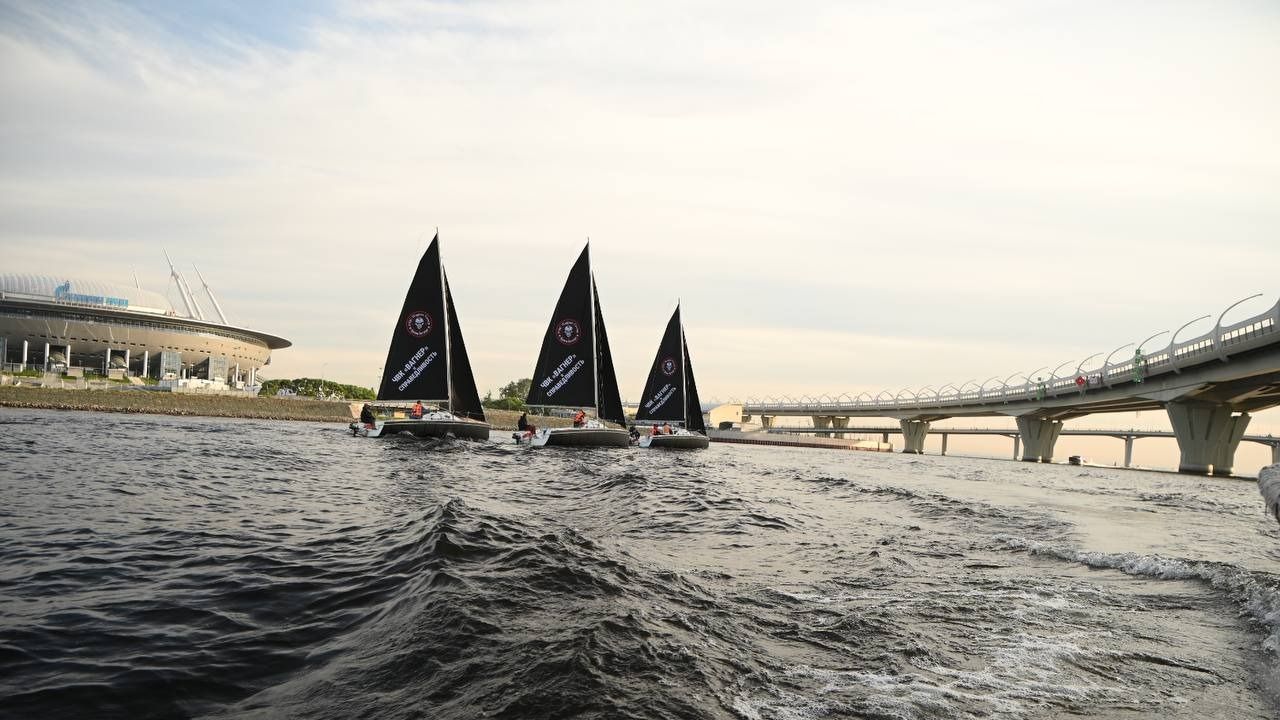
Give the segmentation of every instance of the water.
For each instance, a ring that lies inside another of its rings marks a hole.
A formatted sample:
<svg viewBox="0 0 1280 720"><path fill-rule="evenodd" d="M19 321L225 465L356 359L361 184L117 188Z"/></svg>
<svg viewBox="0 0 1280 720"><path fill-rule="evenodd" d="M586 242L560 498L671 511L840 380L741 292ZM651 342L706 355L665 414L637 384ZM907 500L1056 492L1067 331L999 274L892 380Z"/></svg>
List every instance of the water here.
<svg viewBox="0 0 1280 720"><path fill-rule="evenodd" d="M716 445L701 453L535 450L508 445L353 439L335 425L0 410L0 716L6 718L827 718L1048 718L1052 717L1273 718L1280 714L1280 536L1252 482L985 460Z"/></svg>

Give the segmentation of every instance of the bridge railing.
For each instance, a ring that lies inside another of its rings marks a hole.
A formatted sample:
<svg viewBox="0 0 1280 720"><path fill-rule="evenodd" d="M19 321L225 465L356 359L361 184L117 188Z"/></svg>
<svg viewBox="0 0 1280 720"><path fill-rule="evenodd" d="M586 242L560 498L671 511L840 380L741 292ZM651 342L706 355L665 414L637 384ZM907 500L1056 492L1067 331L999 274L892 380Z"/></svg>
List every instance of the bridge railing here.
<svg viewBox="0 0 1280 720"><path fill-rule="evenodd" d="M1201 335L1143 355L1062 376L1010 385L1005 382L999 387L960 390L951 385L949 391L921 395L904 391L886 398L887 392L847 401L812 399L743 403L745 413L794 412L818 415L852 410L863 412L871 410L894 412L1047 399L1067 394L1085 395L1089 392L1173 372L1216 359L1226 363L1232 355L1280 341L1280 299L1265 312L1226 326L1220 324L1225 311L1213 329Z"/></svg>

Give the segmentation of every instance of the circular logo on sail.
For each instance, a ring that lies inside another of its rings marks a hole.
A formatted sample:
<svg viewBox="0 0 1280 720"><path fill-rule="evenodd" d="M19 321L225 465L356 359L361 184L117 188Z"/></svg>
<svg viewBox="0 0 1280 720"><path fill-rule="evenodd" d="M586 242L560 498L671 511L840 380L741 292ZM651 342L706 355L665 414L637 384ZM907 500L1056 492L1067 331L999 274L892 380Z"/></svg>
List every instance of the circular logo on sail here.
<svg viewBox="0 0 1280 720"><path fill-rule="evenodd" d="M668 357L663 360L660 365L662 371L665 375L670 376L676 373L677 365L673 358Z"/></svg>
<svg viewBox="0 0 1280 720"><path fill-rule="evenodd" d="M423 337L431 332L433 326L433 322L430 314L424 311L416 311L411 313L406 317L405 328L408 333L415 337Z"/></svg>
<svg viewBox="0 0 1280 720"><path fill-rule="evenodd" d="M581 330L577 321L572 319L563 319L557 323L554 331L556 339L562 344L568 346L574 345L580 340L581 334Z"/></svg>

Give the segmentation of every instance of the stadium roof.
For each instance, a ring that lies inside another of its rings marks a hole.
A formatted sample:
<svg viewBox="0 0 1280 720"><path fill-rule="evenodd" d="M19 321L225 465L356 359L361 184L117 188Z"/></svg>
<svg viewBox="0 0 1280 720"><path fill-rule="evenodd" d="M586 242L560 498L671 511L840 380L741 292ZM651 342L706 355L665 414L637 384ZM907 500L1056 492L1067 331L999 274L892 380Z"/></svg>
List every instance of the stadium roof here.
<svg viewBox="0 0 1280 720"><path fill-rule="evenodd" d="M164 295L140 288L97 281L31 274L2 274L0 278L0 293L28 296L35 299L93 305L101 305L117 309L160 314L174 314L174 308Z"/></svg>

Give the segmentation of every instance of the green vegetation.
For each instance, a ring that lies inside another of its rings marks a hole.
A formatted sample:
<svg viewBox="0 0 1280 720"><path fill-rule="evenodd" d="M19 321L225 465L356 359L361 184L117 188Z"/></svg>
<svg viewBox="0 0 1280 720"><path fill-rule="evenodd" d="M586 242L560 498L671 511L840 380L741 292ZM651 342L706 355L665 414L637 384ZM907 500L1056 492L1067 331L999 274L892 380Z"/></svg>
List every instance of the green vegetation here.
<svg viewBox="0 0 1280 720"><path fill-rule="evenodd" d="M318 397L327 398L343 398L357 400L374 400L377 394L373 389L312 378L299 378L297 379L278 379L268 380L263 383L259 392L259 396L276 396L279 390L287 390L301 397L314 398Z"/></svg>
<svg viewBox="0 0 1280 720"><path fill-rule="evenodd" d="M499 397L494 398L492 391L488 392L482 401L482 405L487 408L517 411L522 411L526 409L525 399L528 395L531 384L531 377L511 381L498 390Z"/></svg>

